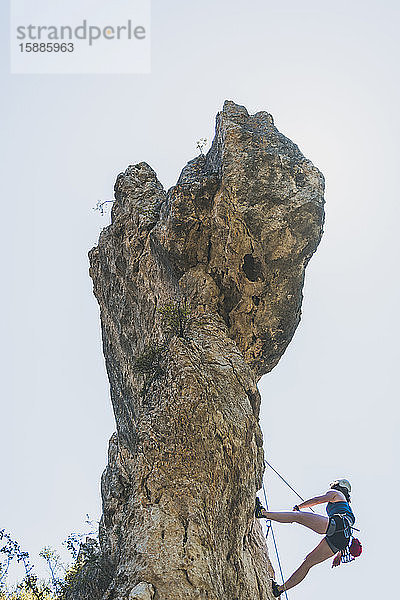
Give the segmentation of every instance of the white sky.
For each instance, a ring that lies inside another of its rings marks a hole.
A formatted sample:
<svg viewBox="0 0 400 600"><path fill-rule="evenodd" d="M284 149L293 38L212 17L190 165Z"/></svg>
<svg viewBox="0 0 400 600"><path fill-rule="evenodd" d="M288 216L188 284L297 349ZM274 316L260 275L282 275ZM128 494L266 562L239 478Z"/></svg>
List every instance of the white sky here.
<svg viewBox="0 0 400 600"><path fill-rule="evenodd" d="M305 497L324 492L332 478L346 476L354 483L353 503L365 550L358 562L330 571L330 561L316 568L288 597L303 600L322 595L327 600L343 597L376 597L397 567L398 429L397 386L399 277L397 248L399 209L397 190L399 117L398 46L399 3L388 1L283 2L221 0L194 2L152 0L152 72L148 75L8 75L8 8L2 4L0 19L5 50L1 53L2 183L3 198L2 257L2 382L0 527L8 528L38 563L37 552L47 544L57 548L70 531L82 530L85 513L100 517L100 475L106 463L107 444L114 426L100 338L99 312L88 273L87 253L110 218L92 210L98 200L111 198L116 175L130 164L145 160L154 168L165 187L173 186L184 164L196 155L196 140L213 136L215 115L227 98L245 105L250 112L269 110L281 132L290 137L326 176L326 221L324 238L307 271L302 321L291 345L275 370L260 381L266 456ZM285 574L289 575L320 537L298 526L275 526ZM271 508L290 509L297 499L269 472L267 478Z"/></svg>

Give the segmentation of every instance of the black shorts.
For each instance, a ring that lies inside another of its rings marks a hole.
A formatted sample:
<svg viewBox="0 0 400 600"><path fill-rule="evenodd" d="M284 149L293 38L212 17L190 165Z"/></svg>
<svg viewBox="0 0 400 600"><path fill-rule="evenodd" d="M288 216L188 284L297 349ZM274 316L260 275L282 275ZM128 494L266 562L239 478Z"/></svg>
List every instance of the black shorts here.
<svg viewBox="0 0 400 600"><path fill-rule="evenodd" d="M349 544L351 536L351 528L352 522L348 519L339 515L332 515L329 519L328 527L325 538L332 551L336 553L339 551L344 550Z"/></svg>

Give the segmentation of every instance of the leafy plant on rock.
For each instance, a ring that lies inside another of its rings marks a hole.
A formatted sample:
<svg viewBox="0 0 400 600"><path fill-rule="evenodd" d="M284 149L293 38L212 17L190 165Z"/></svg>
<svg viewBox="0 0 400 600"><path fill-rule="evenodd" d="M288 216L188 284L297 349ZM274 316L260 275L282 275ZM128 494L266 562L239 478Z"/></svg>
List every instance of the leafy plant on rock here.
<svg viewBox="0 0 400 600"><path fill-rule="evenodd" d="M175 302L168 303L159 308L158 311L161 315L162 325L165 333L169 336L173 336L175 335L182 338L186 338L187 336L188 325L191 312L187 299L183 299Z"/></svg>

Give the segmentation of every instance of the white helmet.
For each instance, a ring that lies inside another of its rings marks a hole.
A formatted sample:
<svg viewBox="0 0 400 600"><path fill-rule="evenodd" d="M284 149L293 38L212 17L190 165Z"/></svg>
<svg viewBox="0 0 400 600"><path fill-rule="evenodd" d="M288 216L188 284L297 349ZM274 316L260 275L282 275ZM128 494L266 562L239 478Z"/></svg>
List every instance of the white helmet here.
<svg viewBox="0 0 400 600"><path fill-rule="evenodd" d="M342 479L338 479L330 483L331 488L334 485L338 485L346 489L350 492L351 492L351 485L349 481L347 479L343 478Z"/></svg>

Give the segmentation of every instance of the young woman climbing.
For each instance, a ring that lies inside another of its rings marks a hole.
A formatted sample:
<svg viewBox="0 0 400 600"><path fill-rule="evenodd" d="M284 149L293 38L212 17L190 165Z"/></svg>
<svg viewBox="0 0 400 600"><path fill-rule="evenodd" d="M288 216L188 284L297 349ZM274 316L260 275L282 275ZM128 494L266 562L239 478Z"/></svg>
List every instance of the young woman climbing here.
<svg viewBox="0 0 400 600"><path fill-rule="evenodd" d="M292 588L301 582L313 566L322 562L335 555L332 566L338 566L342 558L342 553L346 551L351 537L351 527L355 521L355 517L349 505L350 499L351 485L347 479L339 479L332 482L328 491L323 495L312 498L294 506L292 512L271 512L266 510L257 499L255 518L264 518L282 523L298 523L307 527L319 534L326 535L321 541L306 557L301 565L284 584L280 585L273 581L272 585L274 597L279 597L284 591ZM323 503L327 503L327 517L312 513L304 512L300 509Z"/></svg>

